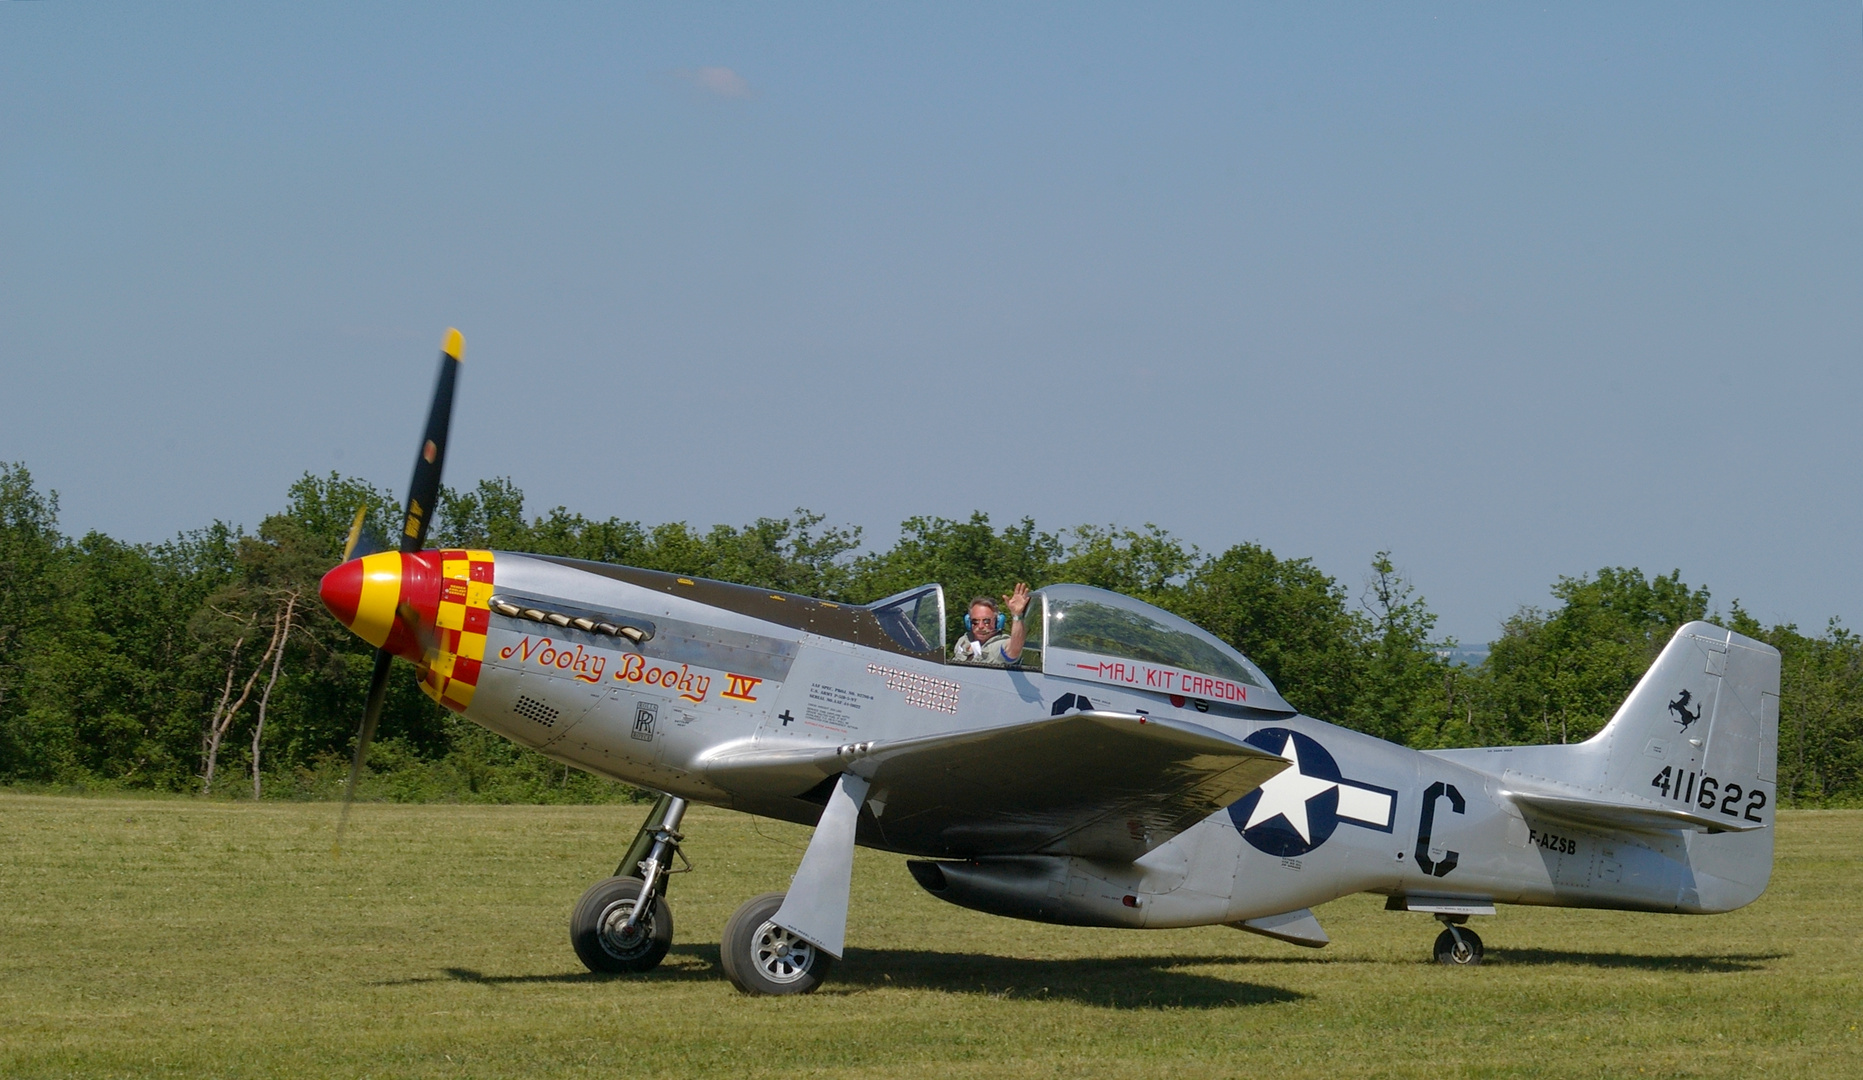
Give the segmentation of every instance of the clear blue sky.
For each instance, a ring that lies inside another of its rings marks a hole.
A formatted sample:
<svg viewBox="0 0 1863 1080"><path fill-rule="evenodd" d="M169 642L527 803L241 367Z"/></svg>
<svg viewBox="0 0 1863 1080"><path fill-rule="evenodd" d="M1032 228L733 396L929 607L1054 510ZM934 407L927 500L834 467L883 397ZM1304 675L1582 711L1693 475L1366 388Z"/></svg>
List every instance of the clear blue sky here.
<svg viewBox="0 0 1863 1080"><path fill-rule="evenodd" d="M1372 552L1389 547L1456 637L1482 643L1520 603L1543 603L1553 578L1619 564L1671 570L1768 620L1863 619L1858 486L1863 16L1849 4L1372 5L124 6L54 2L0 4L0 453L61 493L65 529L155 540L218 518L254 526L306 469L405 486L442 329L457 324L469 343L447 480L509 474L539 511L559 502L593 516L738 523L807 505L886 544L909 514L1161 525L1210 551L1247 539L1314 560L1357 590Z"/></svg>

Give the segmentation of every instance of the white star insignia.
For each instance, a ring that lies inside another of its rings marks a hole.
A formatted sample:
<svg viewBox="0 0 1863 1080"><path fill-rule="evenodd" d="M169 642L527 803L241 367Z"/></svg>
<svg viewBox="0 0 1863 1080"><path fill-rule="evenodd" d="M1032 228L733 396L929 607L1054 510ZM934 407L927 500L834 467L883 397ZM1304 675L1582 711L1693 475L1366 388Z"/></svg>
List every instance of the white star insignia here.
<svg viewBox="0 0 1863 1080"><path fill-rule="evenodd" d="M1301 769L1296 741L1290 733L1286 738L1280 755L1293 764L1259 787L1260 798L1243 829L1249 829L1278 816L1283 818L1308 845L1312 843L1307 807L1308 800L1340 786L1336 782L1304 774Z"/></svg>

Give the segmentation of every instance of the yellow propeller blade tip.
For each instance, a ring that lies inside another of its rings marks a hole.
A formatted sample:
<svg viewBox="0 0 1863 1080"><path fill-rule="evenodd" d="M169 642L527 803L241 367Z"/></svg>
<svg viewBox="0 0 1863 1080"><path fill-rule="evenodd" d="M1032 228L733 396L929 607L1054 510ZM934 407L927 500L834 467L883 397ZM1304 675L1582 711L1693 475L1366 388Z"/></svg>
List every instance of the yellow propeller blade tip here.
<svg viewBox="0 0 1863 1080"><path fill-rule="evenodd" d="M443 339L443 353L457 361L463 361L464 349L463 335L456 328L448 328Z"/></svg>
<svg viewBox="0 0 1863 1080"><path fill-rule="evenodd" d="M366 515L367 509L366 504L359 508L352 522L343 551L343 561L348 562L357 546Z"/></svg>

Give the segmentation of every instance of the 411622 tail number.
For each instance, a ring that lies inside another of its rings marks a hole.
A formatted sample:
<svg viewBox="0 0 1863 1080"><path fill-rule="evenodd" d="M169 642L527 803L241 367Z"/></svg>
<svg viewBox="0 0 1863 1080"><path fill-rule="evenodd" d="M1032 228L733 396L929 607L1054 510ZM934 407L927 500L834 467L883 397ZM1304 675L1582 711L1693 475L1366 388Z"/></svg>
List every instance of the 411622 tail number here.
<svg viewBox="0 0 1863 1080"><path fill-rule="evenodd" d="M1732 782L1723 784L1715 778L1686 770L1679 772L1666 765L1651 781L1651 786L1656 787L1665 798L1707 810L1715 810L1728 817L1764 823L1758 812L1767 804L1767 794L1759 788L1744 790L1740 784Z"/></svg>

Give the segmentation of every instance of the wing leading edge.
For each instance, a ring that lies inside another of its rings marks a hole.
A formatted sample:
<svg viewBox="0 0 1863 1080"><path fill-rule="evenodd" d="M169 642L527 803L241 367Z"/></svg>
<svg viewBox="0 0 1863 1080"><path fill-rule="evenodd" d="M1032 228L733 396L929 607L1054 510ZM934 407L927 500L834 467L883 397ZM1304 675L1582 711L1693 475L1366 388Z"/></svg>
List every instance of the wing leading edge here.
<svg viewBox="0 0 1863 1080"><path fill-rule="evenodd" d="M1044 853L1124 860L1134 859L1250 792L1287 767L1289 762L1220 732L1186 721L1115 712L1079 712L1023 724L889 741L834 746L746 744L721 749L707 761L706 776L721 788L751 800L802 796L842 772L869 780L861 836L895 851L946 858Z"/></svg>

